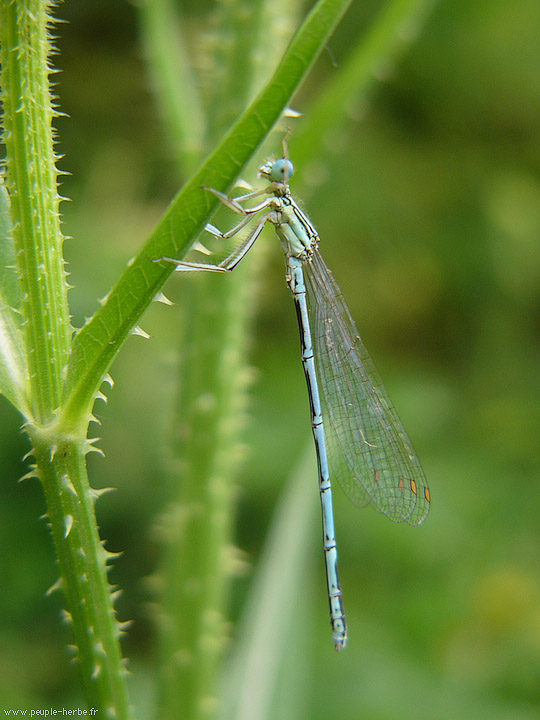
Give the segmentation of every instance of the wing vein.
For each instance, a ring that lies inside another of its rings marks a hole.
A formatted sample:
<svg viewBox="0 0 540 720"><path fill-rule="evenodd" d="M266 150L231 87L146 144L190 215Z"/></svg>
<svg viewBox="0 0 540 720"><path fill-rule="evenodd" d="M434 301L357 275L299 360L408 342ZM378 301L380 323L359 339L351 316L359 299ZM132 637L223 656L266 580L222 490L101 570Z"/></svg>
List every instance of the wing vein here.
<svg viewBox="0 0 540 720"><path fill-rule="evenodd" d="M304 264L309 315L312 328L316 368L322 399L331 474L337 478L346 494L354 504L362 506L372 502L377 509L396 522L404 521L414 525L421 524L429 512L429 491L424 473L396 411L363 343L337 284L316 246L312 254Z"/></svg>

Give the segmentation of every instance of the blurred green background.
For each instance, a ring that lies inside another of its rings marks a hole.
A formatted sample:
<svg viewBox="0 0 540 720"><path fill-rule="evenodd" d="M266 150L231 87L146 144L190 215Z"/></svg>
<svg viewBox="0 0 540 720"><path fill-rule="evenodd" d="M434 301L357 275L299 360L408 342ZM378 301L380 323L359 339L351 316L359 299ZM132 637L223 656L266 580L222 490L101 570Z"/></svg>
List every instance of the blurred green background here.
<svg viewBox="0 0 540 720"><path fill-rule="evenodd" d="M436 4L417 40L395 64L374 69L378 80L306 175L314 181L301 197L322 239L322 249L426 469L433 496L432 512L422 528L397 527L370 510L358 511L335 492L341 574L350 626L350 646L344 654L333 653L327 615L319 521L314 519L309 584L299 588L307 614L301 625L309 635L310 658L305 671L303 708L289 709L291 717L387 720L414 718L533 720L540 711L540 507L538 450L540 433L540 4L535 0L456 0ZM136 10L128 2L65 2L58 11L70 24L57 26L60 106L70 117L58 120L63 186L66 245L73 289L69 294L75 326L80 326L149 233L179 184L152 96L138 38ZM150 577L158 561L156 521L165 500L161 472L174 379L178 308L151 307L142 324L153 339L131 338L111 371L116 384L107 404L96 404L105 458L89 457L93 486L118 488L98 504L98 519L109 549L123 552L110 577L125 590L119 602L120 619L135 619L124 645L134 675L133 696L141 720L152 703L155 644ZM37 481L16 484L27 447L17 414L1 399L0 604L0 708L82 706L76 666L67 663L70 629L60 624L61 597L44 595L58 575ZM284 280L282 256L276 244L270 250L251 353L255 371L239 495L236 540L251 567L256 565L279 493L310 439L308 405L298 351L296 319ZM369 0L354 5L329 46L338 66L382 4ZM301 112L334 69L330 55L322 56L293 106ZM194 33L205 28L213 2L183 2L186 22ZM252 578L249 571L232 586L231 617L239 617ZM170 282L166 294L180 304L183 278Z"/></svg>

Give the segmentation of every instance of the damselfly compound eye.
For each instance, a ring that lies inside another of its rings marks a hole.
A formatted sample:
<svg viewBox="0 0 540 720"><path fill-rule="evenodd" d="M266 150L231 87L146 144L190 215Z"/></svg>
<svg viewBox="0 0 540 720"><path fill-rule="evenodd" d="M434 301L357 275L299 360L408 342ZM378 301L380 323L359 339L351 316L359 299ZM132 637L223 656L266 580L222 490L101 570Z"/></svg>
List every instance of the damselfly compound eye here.
<svg viewBox="0 0 540 720"><path fill-rule="evenodd" d="M290 178L294 171L294 165L288 160L284 158L276 161L272 166L270 170L270 176L273 181L279 182L283 181L287 182L289 178Z"/></svg>

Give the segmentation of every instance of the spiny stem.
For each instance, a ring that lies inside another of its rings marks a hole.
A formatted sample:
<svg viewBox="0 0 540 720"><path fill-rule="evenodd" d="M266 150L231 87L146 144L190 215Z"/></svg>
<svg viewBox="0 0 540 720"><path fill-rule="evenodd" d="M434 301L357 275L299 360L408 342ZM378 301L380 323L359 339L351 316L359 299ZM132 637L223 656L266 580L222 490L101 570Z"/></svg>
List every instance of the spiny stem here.
<svg viewBox="0 0 540 720"><path fill-rule="evenodd" d="M63 238L60 229L56 160L53 145L52 119L56 114L51 102L48 60L51 50L49 27L48 3L41 0L1 1L0 20L2 27L2 94L7 186L10 196L12 223L17 263L22 290L22 310L26 340L32 415L38 424L50 421L60 402L63 385L63 370L67 362L71 332L67 302L67 290L62 253Z"/></svg>
<svg viewBox="0 0 540 720"><path fill-rule="evenodd" d="M89 486L86 470L86 454L91 448L85 436L90 417L87 406L79 405L78 412L68 417L59 409L64 386L64 373L69 354L72 331L69 318L60 226L56 160L53 145L52 120L56 114L51 99L48 60L52 51L49 12L52 3L45 0L0 0L0 52L3 111L3 139L6 149L6 183L10 198L11 227L21 290L22 338L28 371L26 382L25 427L31 440L36 463L31 473L41 479L47 502L47 507L61 572L60 585L64 591L68 608L66 615L72 622L88 703L109 720L127 720L130 716L119 639L119 626L115 619L112 598L106 575L107 554L101 545L93 505L95 497Z"/></svg>

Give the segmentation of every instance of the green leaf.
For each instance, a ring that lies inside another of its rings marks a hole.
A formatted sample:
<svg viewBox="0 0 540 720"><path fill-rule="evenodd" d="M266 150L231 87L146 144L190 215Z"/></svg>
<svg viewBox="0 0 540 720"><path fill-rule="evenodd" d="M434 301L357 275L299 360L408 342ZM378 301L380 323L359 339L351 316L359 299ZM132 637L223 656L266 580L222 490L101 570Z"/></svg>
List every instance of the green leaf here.
<svg viewBox="0 0 540 720"><path fill-rule="evenodd" d="M200 188L207 185L225 192L273 127L322 49L352 0L320 0L299 29L270 81L235 124L220 144L190 180L180 191L140 252L125 270L104 304L81 330L75 339L68 368L64 413L65 420L80 417L82 408L90 409L95 394L121 346L136 325L145 309L161 288L173 270L171 264L151 262L163 256L183 257L202 228L218 201Z"/></svg>
<svg viewBox="0 0 540 720"><path fill-rule="evenodd" d="M309 587L312 568L312 553L318 505L313 480L316 470L311 440L305 446L299 463L283 491L273 516L260 563L255 576L238 634L239 640L232 657L229 671L222 688L223 704L219 716L219 720L239 720L248 716L253 720L276 717L290 717L283 708L288 708L291 717L303 716L299 711L306 699L303 695L304 686L300 680L309 652L309 601L306 606L305 588Z"/></svg>

